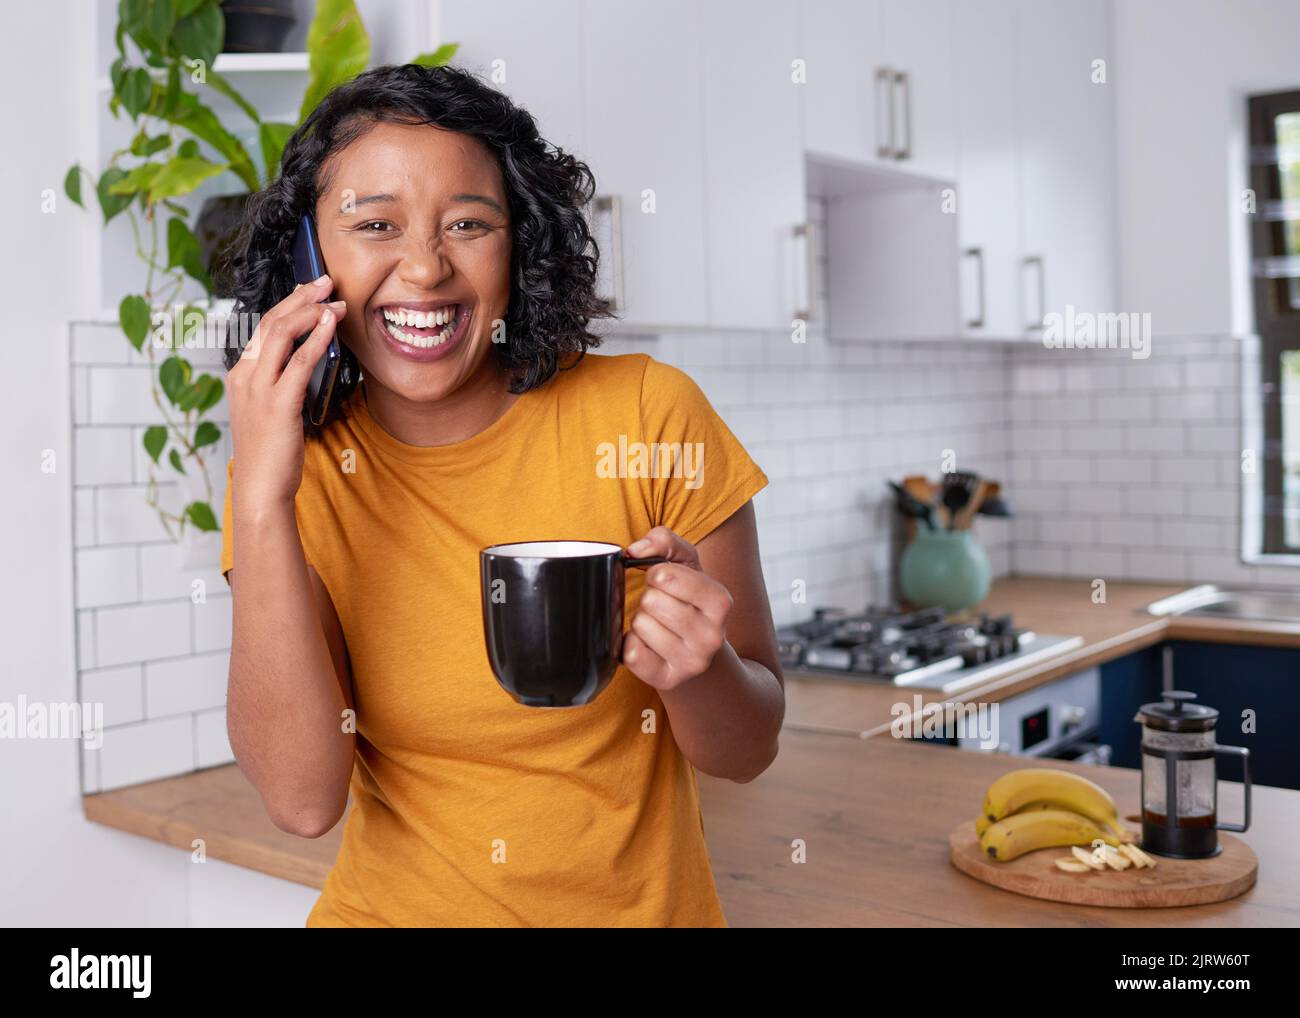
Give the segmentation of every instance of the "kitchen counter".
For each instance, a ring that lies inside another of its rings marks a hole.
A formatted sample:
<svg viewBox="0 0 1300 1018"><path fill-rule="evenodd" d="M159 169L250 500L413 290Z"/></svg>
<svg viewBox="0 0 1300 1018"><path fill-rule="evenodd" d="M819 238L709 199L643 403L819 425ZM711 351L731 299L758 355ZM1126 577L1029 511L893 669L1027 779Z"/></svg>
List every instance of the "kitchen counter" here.
<svg viewBox="0 0 1300 1018"><path fill-rule="evenodd" d="M857 683L795 669L786 670L786 727L872 737L888 733L895 717L892 708L899 703L913 704L913 696L920 693L923 704L957 699L965 703L996 701L1167 640L1182 640L1300 648L1300 626L1195 617L1158 617L1145 614L1147 604L1189 588L1190 584L1107 583L1105 604L1093 604L1091 580L1010 577L995 582L988 598L976 610L993 614L1012 613L1017 627L1047 634L1084 637L1080 647L991 681L947 696L936 690L915 690L882 683Z"/></svg>
<svg viewBox="0 0 1300 1018"><path fill-rule="evenodd" d="M719 892L730 924L739 926L1300 926L1300 869L1295 866L1297 835L1300 831L1300 791L1254 786L1254 824L1243 837L1259 857L1260 875L1255 886L1233 901L1173 909L1107 909L1040 901L992 888L958 872L948 862L947 836L953 826L977 812L985 789L1000 774L1027 765L1022 758L965 752L944 746L789 730L782 734L780 755L769 770L752 783L740 784L699 775L706 833ZM300 839L277 830L265 814L258 795L234 764L85 797L85 814L90 820L190 851L194 838L204 838L209 856L319 889L341 844L342 822L321 839ZM1139 789L1136 771L1051 762L1052 766L1081 772L1110 791L1125 816L1137 811ZM1224 783L1219 807L1226 816L1240 816L1240 786ZM806 844L806 863L792 863L792 843L799 838Z"/></svg>

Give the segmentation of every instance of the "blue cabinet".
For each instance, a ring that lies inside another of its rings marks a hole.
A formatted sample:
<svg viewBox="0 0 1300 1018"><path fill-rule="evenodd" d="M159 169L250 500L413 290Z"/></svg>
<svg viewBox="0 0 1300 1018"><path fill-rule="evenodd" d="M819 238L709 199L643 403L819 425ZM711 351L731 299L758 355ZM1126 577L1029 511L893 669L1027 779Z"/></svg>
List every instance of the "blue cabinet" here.
<svg viewBox="0 0 1300 1018"><path fill-rule="evenodd" d="M1112 765L1135 768L1140 765L1139 745L1140 727L1133 719L1140 705L1157 700L1161 695L1163 645L1172 648L1174 688L1195 691L1199 701L1220 711L1216 733L1219 744L1247 747L1251 753L1252 779L1259 784L1300 789L1300 650L1171 640L1101 666L1102 695L1099 740L1112 746ZM1240 774L1233 762L1225 762L1219 776L1239 782ZM1248 715L1255 731L1243 731Z"/></svg>

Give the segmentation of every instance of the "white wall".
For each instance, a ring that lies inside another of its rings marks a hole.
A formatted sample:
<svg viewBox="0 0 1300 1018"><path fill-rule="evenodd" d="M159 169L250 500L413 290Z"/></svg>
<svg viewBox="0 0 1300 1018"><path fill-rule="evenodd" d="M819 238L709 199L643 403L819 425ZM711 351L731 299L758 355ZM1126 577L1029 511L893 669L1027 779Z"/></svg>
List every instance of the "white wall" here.
<svg viewBox="0 0 1300 1018"><path fill-rule="evenodd" d="M79 159L91 160L86 148L95 97L87 54L93 50L79 1L48 0L39 4L20 4L7 11L5 60L0 64L0 86L5 94L3 130L11 156L0 161L0 192L7 196L6 242L0 249L0 305L5 308L8 380L1 411L4 421L3 574L0 599L5 665L0 671L0 702L74 700L71 510L69 494L70 435L67 336L68 319L91 313L97 221L63 199L62 182L67 167ZM0 923L7 925L128 925L184 922L186 871L163 863L178 853L87 823L81 815L80 752L75 740L0 739L0 816L4 816L4 837L0 839ZM43 449L54 450L55 473L41 471ZM42 191L54 193L54 213L42 212Z"/></svg>
<svg viewBox="0 0 1300 1018"><path fill-rule="evenodd" d="M1159 336L1242 335L1252 331L1247 265L1247 218L1239 212L1241 190L1248 185L1246 157L1246 97L1251 94L1300 88L1300 4L1287 0L1127 0L1113 4L1113 22L1118 228L1122 310L1152 313L1152 328Z"/></svg>

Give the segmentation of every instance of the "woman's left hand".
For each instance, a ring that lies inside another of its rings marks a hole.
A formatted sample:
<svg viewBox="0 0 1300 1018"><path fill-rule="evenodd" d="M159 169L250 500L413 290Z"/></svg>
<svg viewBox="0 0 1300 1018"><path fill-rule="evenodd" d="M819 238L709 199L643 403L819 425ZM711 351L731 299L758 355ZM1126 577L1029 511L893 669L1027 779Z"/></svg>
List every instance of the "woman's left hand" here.
<svg viewBox="0 0 1300 1018"><path fill-rule="evenodd" d="M695 547L666 527L658 526L625 550L634 558L665 556L671 561L648 568L647 582L623 645L623 663L640 679L659 690L670 690L707 671L726 642L725 626L734 602L727 588L703 572Z"/></svg>

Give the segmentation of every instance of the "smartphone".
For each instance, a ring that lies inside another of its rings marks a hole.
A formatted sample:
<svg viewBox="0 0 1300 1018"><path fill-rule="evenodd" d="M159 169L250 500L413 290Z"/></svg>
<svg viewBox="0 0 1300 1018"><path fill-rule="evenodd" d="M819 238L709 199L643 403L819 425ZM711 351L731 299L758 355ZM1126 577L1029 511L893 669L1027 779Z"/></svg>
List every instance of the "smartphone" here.
<svg viewBox="0 0 1300 1018"><path fill-rule="evenodd" d="M339 379L348 385L356 375L356 361L350 350L340 341L336 332L312 373L305 396L305 411L313 424L320 425L324 420ZM326 272L318 240L314 217L309 212L301 217L293 245L295 283L306 284L313 282ZM294 351L309 337L309 332L294 341Z"/></svg>

